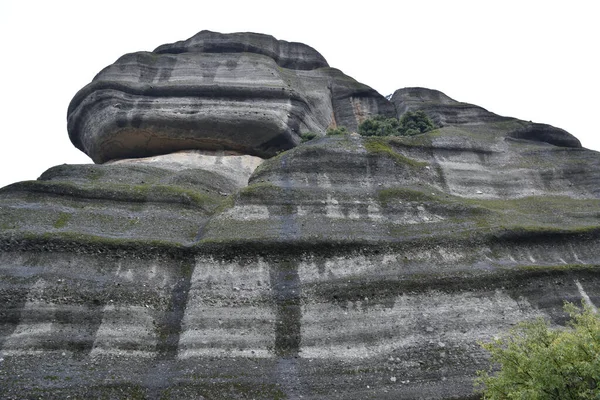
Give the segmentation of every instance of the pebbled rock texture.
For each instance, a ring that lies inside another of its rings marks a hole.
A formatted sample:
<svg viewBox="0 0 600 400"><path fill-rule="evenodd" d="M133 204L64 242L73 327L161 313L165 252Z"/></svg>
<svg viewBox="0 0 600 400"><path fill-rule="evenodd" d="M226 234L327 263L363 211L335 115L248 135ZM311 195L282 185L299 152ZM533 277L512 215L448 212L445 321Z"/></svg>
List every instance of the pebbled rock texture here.
<svg viewBox="0 0 600 400"><path fill-rule="evenodd" d="M72 143L98 163L116 159L144 157L184 150L231 150L251 155L269 157L298 145L302 132L315 132L323 134L328 127L340 125L356 130L358 123L371 114L394 115L393 105L374 90L330 67L319 53L304 44L279 41L270 36L250 33L221 34L203 31L186 41L161 46L153 52L140 52L125 55L99 73L90 84L80 90L71 101L68 112L68 130Z"/></svg>
<svg viewBox="0 0 600 400"><path fill-rule="evenodd" d="M165 135L154 152L125 134L105 140L91 128L116 124L105 104L124 104L117 96L131 97L130 115L141 115L144 94L132 94L144 69L132 54L101 73L102 78L81 91L69 118L89 130L75 135L106 164L55 166L35 181L20 182L0 189L0 398L325 399L477 399L472 383L477 371L488 367L488 356L477 343L502 334L519 321L542 316L558 327L565 324L563 301L600 303L600 153L582 148L570 134L553 127L497 116L479 107L456 102L440 92L419 88L400 89L388 102L333 68L291 69L281 65L296 44L282 44L267 36L250 34L224 35L202 32L196 37L140 55L167 62L165 57L191 57L193 65L240 57L290 78L291 86L309 94L311 111L302 115L307 124L351 124L375 111L401 116L405 111L424 110L437 121L437 130L411 137L362 137L355 135L319 137L264 160L240 137L238 147L199 139L200 147L172 146L180 119L171 105L183 97L164 95L147 101L163 102L141 119L138 133L149 127ZM255 137L245 120L264 126L269 117L240 113L240 132ZM170 93L180 80L201 80L174 68L164 93ZM241 96L235 104L252 111L268 100ZM206 116L231 114L233 101L217 102ZM306 65L320 60L309 47L299 46ZM286 109L276 101L263 109L281 116ZM214 89L216 98L232 88ZM123 116L131 133L136 128Z"/></svg>

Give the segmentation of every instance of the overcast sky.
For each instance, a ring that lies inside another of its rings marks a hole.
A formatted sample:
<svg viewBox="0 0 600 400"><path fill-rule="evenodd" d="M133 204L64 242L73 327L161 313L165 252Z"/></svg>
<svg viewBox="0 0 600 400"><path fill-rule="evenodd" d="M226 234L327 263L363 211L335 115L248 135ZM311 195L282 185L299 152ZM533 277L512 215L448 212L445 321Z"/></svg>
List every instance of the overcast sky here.
<svg viewBox="0 0 600 400"><path fill-rule="evenodd" d="M104 0L100 2L0 0L0 74L1 78L0 187L16 181L35 179L50 166L66 163L87 163L91 160L70 144L66 128L66 111L71 98L101 70L125 53L144 50L151 51L159 45L185 39L204 29L222 32L250 31L270 34L279 39L306 43L319 51L331 65L386 95L401 87L420 86L440 90L454 99L479 105L497 114L546 123L565 129L580 139L585 148L600 150L600 138L596 121L599 112L600 64L598 53L600 34L596 1L430 1L359 1L332 2L304 0L299 2L273 1L160 1Z"/></svg>

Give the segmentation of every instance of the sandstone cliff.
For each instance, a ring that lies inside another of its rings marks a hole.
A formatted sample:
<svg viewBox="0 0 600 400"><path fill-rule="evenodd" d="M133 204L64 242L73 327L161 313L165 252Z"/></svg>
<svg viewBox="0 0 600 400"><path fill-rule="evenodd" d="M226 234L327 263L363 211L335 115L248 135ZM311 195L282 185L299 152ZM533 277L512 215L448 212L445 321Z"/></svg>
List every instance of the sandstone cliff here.
<svg viewBox="0 0 600 400"><path fill-rule="evenodd" d="M423 87L400 89L389 100L330 66L313 48L252 33L222 34L204 31L185 41L122 57L76 94L68 110L68 129L72 142L99 164L55 166L37 179L0 188L0 392L2 398L65 397L148 398L312 398L316 399L403 398L471 398L474 372L485 367L488 358L476 342L496 336L521 320L543 315L556 324L564 323L563 300L600 303L600 153L582 148L577 139L562 129L500 116ZM368 115L398 116L417 109L428 113L439 128L414 137L323 136L328 126L345 126L352 130ZM300 144L301 133L317 132L318 138Z"/></svg>

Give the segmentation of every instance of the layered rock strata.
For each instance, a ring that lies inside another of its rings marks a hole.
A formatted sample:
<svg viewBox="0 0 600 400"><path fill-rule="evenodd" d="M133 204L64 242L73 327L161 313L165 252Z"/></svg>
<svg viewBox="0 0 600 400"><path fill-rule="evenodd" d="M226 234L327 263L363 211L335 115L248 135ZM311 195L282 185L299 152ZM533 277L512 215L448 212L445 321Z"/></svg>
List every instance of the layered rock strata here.
<svg viewBox="0 0 600 400"><path fill-rule="evenodd" d="M470 397L474 372L486 366L486 356L476 343L497 335L519 321L543 315L563 324L562 301L580 301L583 295L598 305L599 192L599 156L592 151L497 139L485 155L473 149L484 144L471 142L458 149L455 127L446 129L410 139L367 139L350 136L314 140L261 164L242 188L199 169L170 170L146 160L99 165L54 167L38 181L12 185L1 190L2 234L2 384L4 397L26 397L41 392L52 397L83 396L246 398L358 398L431 398ZM138 192L145 182L152 183L147 192ZM500 165L509 166L502 175L496 172Z"/></svg>
<svg viewBox="0 0 600 400"><path fill-rule="evenodd" d="M77 93L68 109L68 129L72 143L98 163L116 159L151 156L183 150L231 150L264 157L292 148L300 142L300 134L307 132L324 133L329 126L343 125L355 130L358 123L373 114L393 115L393 106L374 90L331 68L319 53L304 44L279 41L270 36L247 33L225 35L203 31L186 41L161 46L153 52L140 52L125 55L99 73L92 82Z"/></svg>
<svg viewBox="0 0 600 400"><path fill-rule="evenodd" d="M165 151L149 151L125 133L98 133L118 120L105 108L125 91L106 89L122 78L127 88L137 85L143 68L123 60L110 67L94 82L75 97L70 114L71 137L98 161L115 160L99 165L64 165L51 168L35 181L20 182L0 189L0 398L97 398L422 399L476 398L471 384L477 370L487 368L489 358L477 343L501 335L517 322L541 316L556 326L564 324L563 300L600 305L600 153L583 149L570 134L553 127L498 116L471 104L458 103L439 92L420 88L399 89L389 103L361 84L362 98L342 72L324 67L318 53L307 47L255 34L223 35L204 32L187 41L160 47L149 57L187 57L207 63L208 57L258 57L255 67L268 64L300 79L293 84L318 100L301 119L320 128L342 120L347 127L374 111L400 116L407 111L424 110L437 121L438 129L415 137L360 138L357 134L313 139L268 159L257 157L263 137L241 116L239 146L225 146L209 133L197 148L171 146L178 124L170 96L156 96L157 107L140 121L139 132L161 131ZM234 104L225 100L205 115L220 119ZM253 113L264 100L239 99L240 106ZM141 115L138 97L127 115ZM318 94L329 83L328 98ZM264 106L276 114L287 109ZM263 128L267 119L255 117Z"/></svg>
<svg viewBox="0 0 600 400"><path fill-rule="evenodd" d="M389 98L395 107L398 119L407 111L422 111L432 118L438 126L451 125L455 126L472 125L485 125L498 126L504 123L504 135L509 138L530 140L548 143L558 146L580 148L581 144L577 138L563 130L549 125L518 120L514 118L500 116L475 105L456 101L439 91L422 88L415 87L399 89Z"/></svg>

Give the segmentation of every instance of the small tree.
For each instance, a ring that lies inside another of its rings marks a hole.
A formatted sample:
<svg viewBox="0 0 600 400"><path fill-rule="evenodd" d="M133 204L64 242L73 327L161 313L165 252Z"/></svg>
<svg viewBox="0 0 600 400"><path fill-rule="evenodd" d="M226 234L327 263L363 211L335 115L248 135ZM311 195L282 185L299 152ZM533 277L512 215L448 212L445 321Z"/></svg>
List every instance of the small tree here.
<svg viewBox="0 0 600 400"><path fill-rule="evenodd" d="M358 128L358 132L363 136L411 136L417 134L426 132L435 129L435 125L431 119L421 110L416 112L408 112L403 115L400 120L393 118L388 118L381 115L377 115L362 122Z"/></svg>
<svg viewBox="0 0 600 400"><path fill-rule="evenodd" d="M388 118L382 115L376 115L373 117L365 120L359 125L358 129L358 133L363 136L396 136L401 134L400 126L400 122L395 118Z"/></svg>
<svg viewBox="0 0 600 400"><path fill-rule="evenodd" d="M491 371L479 371L476 386L483 386L484 399L555 399L559 400L570 399L600 399L600 317L588 306L584 306L583 312L572 304L566 303L565 308L572 318L568 328L559 330L550 329L548 323L543 319L522 323L515 327L506 338L496 340L481 345L491 353L491 360L501 367L495 375L490 375Z"/></svg>
<svg viewBox="0 0 600 400"><path fill-rule="evenodd" d="M420 133L424 133L435 129L435 125L432 120L428 117L426 113L422 111L418 111L414 112L407 112L401 116L399 123L401 127L402 135L410 136L415 135Z"/></svg>
<svg viewBox="0 0 600 400"><path fill-rule="evenodd" d="M301 143L304 143L314 139L319 136L316 132L305 132L300 135L301 141Z"/></svg>

